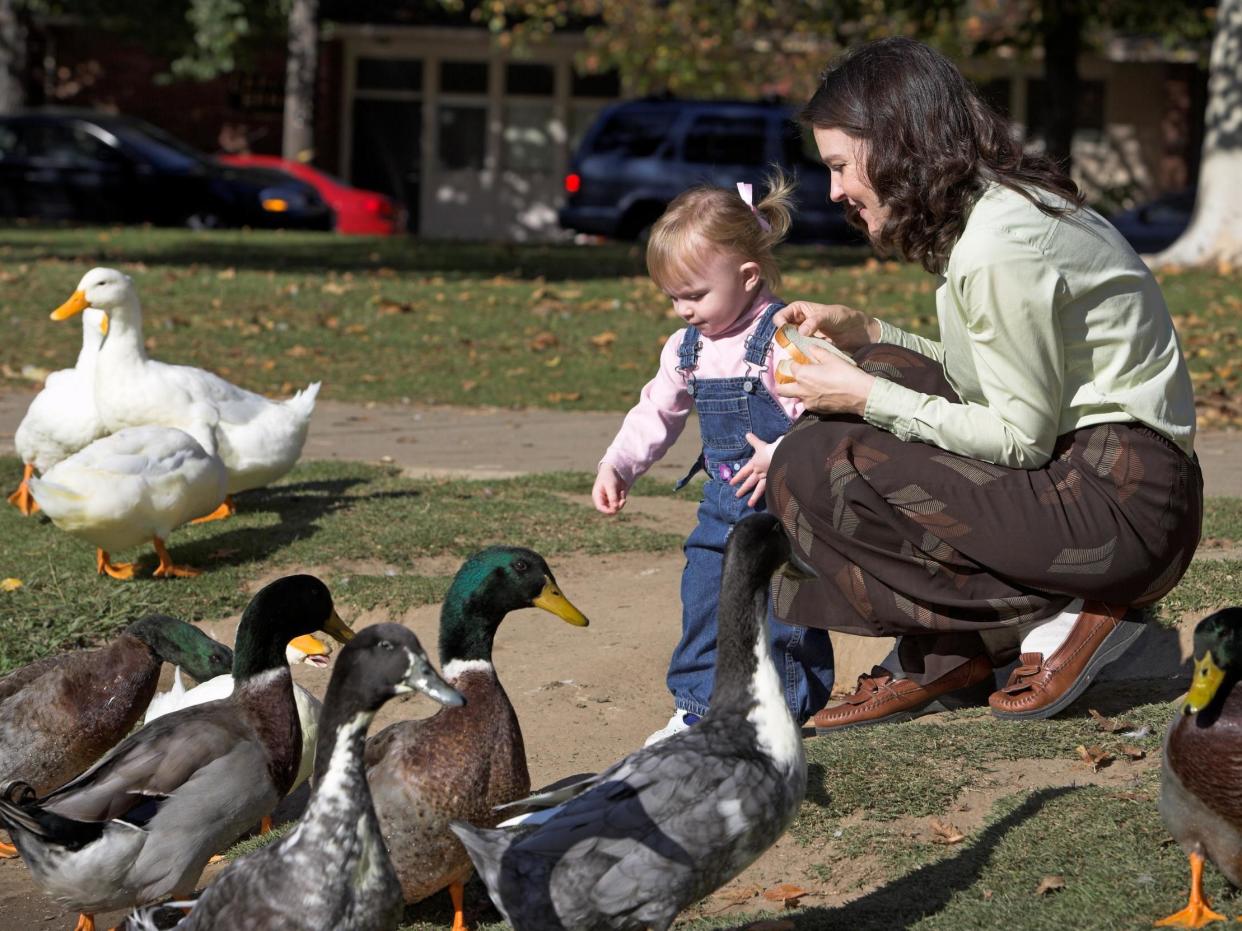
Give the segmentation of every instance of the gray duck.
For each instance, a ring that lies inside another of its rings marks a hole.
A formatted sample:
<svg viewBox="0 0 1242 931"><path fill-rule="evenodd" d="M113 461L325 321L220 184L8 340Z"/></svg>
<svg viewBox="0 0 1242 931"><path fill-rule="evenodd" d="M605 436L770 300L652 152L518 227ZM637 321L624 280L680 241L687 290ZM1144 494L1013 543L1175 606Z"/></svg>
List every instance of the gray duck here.
<svg viewBox="0 0 1242 931"><path fill-rule="evenodd" d="M248 605L238 628L232 673L237 686L228 698L173 712L130 735L82 775L40 799L28 784L13 781L0 788L0 818L41 890L60 905L81 912L76 931L94 931L94 912L143 904L191 892L208 858L270 812L289 790L300 763L301 740L285 646L294 637L320 630L345 643L353 635L336 614L327 587L313 576L299 575L276 580L259 591Z"/></svg>
<svg viewBox="0 0 1242 931"><path fill-rule="evenodd" d="M710 712L692 727L634 753L597 776L577 785L578 794L537 824L490 830L457 821L451 827L464 844L495 905L517 931L546 931L557 927L577 931L665 931L682 909L726 883L775 842L794 819L806 789L806 766L800 729L789 714L768 648L768 589L774 572L812 573L797 560L777 518L762 512L739 521L726 544L720 601L716 677Z"/></svg>
<svg viewBox="0 0 1242 931"><path fill-rule="evenodd" d="M443 708L429 718L396 722L371 737L366 748L367 775L387 846L401 883L406 902L415 902L447 887L454 905L454 931L464 931L462 888L472 871L469 855L449 830L450 821L459 819L494 825L499 817L492 809L529 793L530 783L523 740L517 717L492 664L493 641L507 613L532 606L542 608L574 625L587 626L588 620L564 597L543 557L529 549L497 546L476 553L458 570L442 605L438 647L443 675L467 700L463 707Z"/></svg>
<svg viewBox="0 0 1242 931"><path fill-rule="evenodd" d="M1242 784L1242 690L1235 687L1242 676L1242 607L1229 607L1200 620L1194 632L1194 668L1191 687L1182 704L1181 712L1170 722L1164 740L1159 808L1166 825L1188 856L1192 876L1187 907L1159 921L1156 925L1198 928L1212 921L1229 919L1212 910L1201 889L1204 859L1210 859L1234 886L1242 886L1242 799L1237 788Z"/></svg>
<svg viewBox="0 0 1242 931"><path fill-rule="evenodd" d="M30 663L0 678L0 784L20 778L41 796L80 774L133 730L156 691L162 662L180 665L200 683L230 670L233 652L189 623L166 615L150 614L130 624L105 646L67 652ZM0 857L17 855L14 847L0 843Z"/></svg>
<svg viewBox="0 0 1242 931"><path fill-rule="evenodd" d="M383 844L362 761L366 731L379 708L391 698L418 690L444 705L460 706L464 699L436 674L414 634L397 624L380 624L362 630L339 655L325 696L310 797L304 814L294 829L278 841L238 859L203 892L188 915L174 925L177 931L392 931L398 927L403 907L401 887ZM171 927L149 914L132 918L125 928L143 931Z"/></svg>

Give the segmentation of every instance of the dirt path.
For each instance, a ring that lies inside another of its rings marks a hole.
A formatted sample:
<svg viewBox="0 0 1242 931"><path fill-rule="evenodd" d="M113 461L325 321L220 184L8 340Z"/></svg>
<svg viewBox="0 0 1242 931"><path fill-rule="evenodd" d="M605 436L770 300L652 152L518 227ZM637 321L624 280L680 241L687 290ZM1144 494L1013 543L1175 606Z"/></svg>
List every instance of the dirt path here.
<svg viewBox="0 0 1242 931"><path fill-rule="evenodd" d="M539 611L522 612L508 620L497 638L495 661L522 721L534 783L538 785L573 773L598 770L637 747L672 711L662 676L679 631L679 553L567 557L553 565L564 591L593 621L587 630L574 629ZM317 409L304 456L395 462L412 475L443 474L490 477L554 470L592 470L620 422L617 414L458 409L322 402ZM69 929L74 918L48 902L35 890L21 861L0 861L0 927ZM704 910L746 911L763 901L744 892L784 881L801 881L808 852L787 838L730 886L736 899L712 900ZM1189 631L1154 633L1108 672L1116 679L1175 675L1185 654ZM1242 432L1205 434L1198 443L1210 494L1242 495ZM633 499L630 510L670 532L686 534L693 525L695 504L689 499ZM887 652L886 642L836 637L838 682L848 684ZM435 644L437 608L429 605L396 618L374 611L356 619L357 626L397 619L416 631L425 644ZM12 452L12 434L32 394L0 393L0 452ZM677 478L698 453L693 426L653 474L666 479ZM820 889L816 904L838 903L867 891L846 876ZM388 705L376 725L429 710L426 701ZM330 672L300 667L294 673L299 682L322 696ZM231 643L238 618L230 617L203 625L211 634ZM1067 766L1040 775L1049 785L1082 779L1082 772ZM1019 782L1002 780L986 792L1017 791ZM417 566L419 570L445 572L456 566L438 563ZM255 578L255 590L270 579Z"/></svg>

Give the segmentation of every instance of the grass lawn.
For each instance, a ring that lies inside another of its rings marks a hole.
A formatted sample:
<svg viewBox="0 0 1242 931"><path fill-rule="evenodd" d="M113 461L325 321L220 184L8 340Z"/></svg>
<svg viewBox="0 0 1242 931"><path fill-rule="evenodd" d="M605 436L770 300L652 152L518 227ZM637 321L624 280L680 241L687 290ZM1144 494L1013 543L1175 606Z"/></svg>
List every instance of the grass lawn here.
<svg viewBox="0 0 1242 931"><path fill-rule="evenodd" d="M284 394L322 377L327 398L607 410L625 410L654 371L660 347L677 325L667 301L645 277L641 250L625 244L595 247L479 245L268 232L192 232L173 230L65 230L0 228L0 320L7 328L0 350L0 377L28 384L46 371L70 364L81 338L77 325L46 320L91 266L117 266L134 277L143 301L149 350L157 359L206 366L256 391ZM917 268L869 260L864 250L799 247L783 249L784 297L851 304L919 333L935 333L934 279ZM1242 371L1236 364L1242 288L1237 278L1196 271L1163 276L1200 397L1203 427L1242 423L1242 407L1234 403Z"/></svg>
<svg viewBox="0 0 1242 931"><path fill-rule="evenodd" d="M322 378L327 398L623 411L653 372L660 345L676 326L665 301L644 278L641 253L630 247L492 246L282 234L0 229L1 387L29 384L73 360L81 330L45 319L94 264L114 265L134 276L144 301L148 345L158 359L207 366L254 390L280 394ZM1133 697L1107 713L1123 716L1130 730L1111 734L1083 715L1047 722L1003 723L974 708L936 721L870 728L809 742L810 790L791 837L801 853L787 880L813 892L797 908L772 916L768 929L1142 928L1185 903L1186 863L1156 813L1160 735L1175 707L1162 695ZM502 535L546 554L676 551L681 539L625 514L607 523L589 519L587 506L565 499L591 487L586 474L556 474L495 481L415 480L366 464L309 462L269 488L243 495L235 519L178 530L169 546L177 561L212 569L191 584L150 580L154 554L139 550L140 579L123 585L94 577L91 547L11 508L0 508L0 577L19 577L23 587L0 595L0 673L47 654L99 640L148 610L201 620L238 613L256 576L287 566L314 566L348 613L384 605L399 611L441 599L450 575L418 572L421 557L458 560ZM1242 281L1205 272L1185 272L1163 278L1200 395L1203 426L1237 425L1242 414L1234 402ZM933 279L916 269L868 261L863 252L800 247L784 250L785 296L853 304L919 332L934 333ZM1213 543L1160 608L1165 624L1242 601L1242 499L1211 499L1203 533ZM410 908L404 931L442 931L450 916L446 896ZM737 928L754 920L708 902L682 928ZM1219 910L1236 915L1242 906L1211 867L1206 885ZM1099 774L1078 757L1077 746L1099 747L1114 758ZM927 827L933 818L962 826L963 837L947 844ZM669 486L643 481L635 494L669 495ZM18 460L0 456L0 473L16 481ZM474 927L502 928L490 911Z"/></svg>

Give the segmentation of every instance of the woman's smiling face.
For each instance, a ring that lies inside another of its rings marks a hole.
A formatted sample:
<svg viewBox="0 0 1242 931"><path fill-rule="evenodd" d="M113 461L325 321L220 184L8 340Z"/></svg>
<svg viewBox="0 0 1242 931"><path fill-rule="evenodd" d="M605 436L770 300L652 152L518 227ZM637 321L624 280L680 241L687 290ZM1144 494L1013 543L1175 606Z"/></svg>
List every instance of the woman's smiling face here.
<svg viewBox="0 0 1242 931"><path fill-rule="evenodd" d="M878 196L866 179L865 166L867 151L866 143L849 135L840 129L815 127L813 133L821 159L830 171L830 199L834 202L846 202L847 213L858 217L865 225L870 236L874 240L888 218L890 210L881 204Z"/></svg>

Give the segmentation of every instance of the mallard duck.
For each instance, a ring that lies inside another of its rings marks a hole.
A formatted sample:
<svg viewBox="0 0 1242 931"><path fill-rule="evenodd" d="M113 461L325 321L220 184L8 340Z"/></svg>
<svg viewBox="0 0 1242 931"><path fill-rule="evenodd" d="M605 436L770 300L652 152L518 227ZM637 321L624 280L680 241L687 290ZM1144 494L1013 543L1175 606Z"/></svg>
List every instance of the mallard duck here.
<svg viewBox="0 0 1242 931"><path fill-rule="evenodd" d="M152 699L143 718L144 726L161 717L175 711L228 697L232 693L235 683L231 674L225 673L203 681L192 689L185 689L178 666L174 673L174 681L169 691L156 694ZM291 791L299 786L310 776L313 767L322 704L306 689L295 683L293 687L302 738L302 757ZM328 666L331 649L311 634L293 639L285 648L286 660L291 667L303 663L320 667Z"/></svg>
<svg viewBox="0 0 1242 931"><path fill-rule="evenodd" d="M83 276L72 296L51 315L60 321L92 307L105 311L108 322L107 336L99 352L95 382L95 399L100 418L110 433L132 425L157 424L180 428L190 433L208 452L218 454L228 470L228 501L211 517L232 513L231 495L268 484L290 471L301 454L320 384L314 383L281 403L243 389L204 369L163 363L148 358L144 345L141 305L131 278L114 269L96 267Z"/></svg>
<svg viewBox="0 0 1242 931"><path fill-rule="evenodd" d="M174 564L163 543L173 529L215 509L225 495L226 472L219 457L207 453L187 432L173 428L151 425L128 428L98 440L49 469L42 477L30 479L30 490L54 525L97 546L96 571L120 579L133 578L133 563L113 563L109 554L151 540L160 561L153 574L157 577L198 575L198 570Z"/></svg>
<svg viewBox="0 0 1242 931"><path fill-rule="evenodd" d="M489 830L458 821L451 828L464 843L497 908L517 931L554 928L665 931L682 909L726 883L778 839L795 816L806 788L806 767L800 731L786 707L781 684L768 652L767 593L772 574L791 564L804 573L776 516L761 512L738 522L726 545L720 601L716 677L710 712L692 727L634 753L578 788L580 792L541 825Z"/></svg>
<svg viewBox="0 0 1242 931"><path fill-rule="evenodd" d="M83 314L83 334L82 345L74 367L54 372L47 377L43 388L30 404L14 435L14 446L24 465L23 480L7 499L28 517L38 508L28 489L28 481L36 471L41 473L106 433L93 402L96 357L104 337L106 316L100 311L92 309Z"/></svg>
<svg viewBox="0 0 1242 931"><path fill-rule="evenodd" d="M208 858L268 813L289 790L298 767L301 743L290 672L282 648L294 637L320 629L344 643L353 635L336 614L326 585L312 576L296 575L274 581L255 594L242 617L236 638L233 673L237 686L229 698L172 713L131 734L85 773L41 799L23 782L0 786L0 824L8 830L38 887L61 906L82 912L77 931L94 931L94 912L129 907L191 892Z"/></svg>
<svg viewBox="0 0 1242 931"><path fill-rule="evenodd" d="M304 815L290 833L272 845L239 858L204 891L190 913L175 926L180 931L394 931L402 914L401 887L383 844L362 761L366 730L378 709L390 698L417 690L446 706L461 706L464 698L436 674L414 634L397 624L379 624L362 630L339 656L324 699L325 710L312 789ZM137 928L156 929L155 923L139 922Z"/></svg>
<svg viewBox="0 0 1242 931"><path fill-rule="evenodd" d="M182 665L197 680L208 680L231 666L233 652L188 623L166 615L151 614L131 624L106 646L69 652L36 661L0 677L0 784L20 778L40 794L51 791L84 771L131 731L156 690L161 666L165 661ZM0 843L0 856L16 855L13 847Z"/></svg>
<svg viewBox="0 0 1242 931"><path fill-rule="evenodd" d="M1202 872L1205 858L1210 859L1234 886L1242 886L1242 801L1237 790L1242 781L1242 689L1235 688L1242 675L1242 607L1230 607L1201 619L1194 632L1194 668L1191 687L1183 702L1180 713L1170 723L1164 739L1159 809L1167 826L1190 859L1191 885L1188 904L1183 910L1158 921L1156 925L1198 928L1212 921L1229 919L1211 909L1202 891Z"/></svg>
<svg viewBox="0 0 1242 931"><path fill-rule="evenodd" d="M472 870L466 851L447 829L455 818L495 823L494 807L529 793L530 783L521 732L514 709L498 679L492 661L493 642L498 627L509 612L531 606L545 609L575 626L587 626L587 619L564 597L544 559L532 550L512 547L491 547L469 558L458 571L443 602L439 634L439 652L444 678L468 700L464 707L442 709L429 718L396 722L369 739L364 762L384 836L407 902L415 902L448 886L455 910L454 929L463 930L462 889Z"/></svg>

